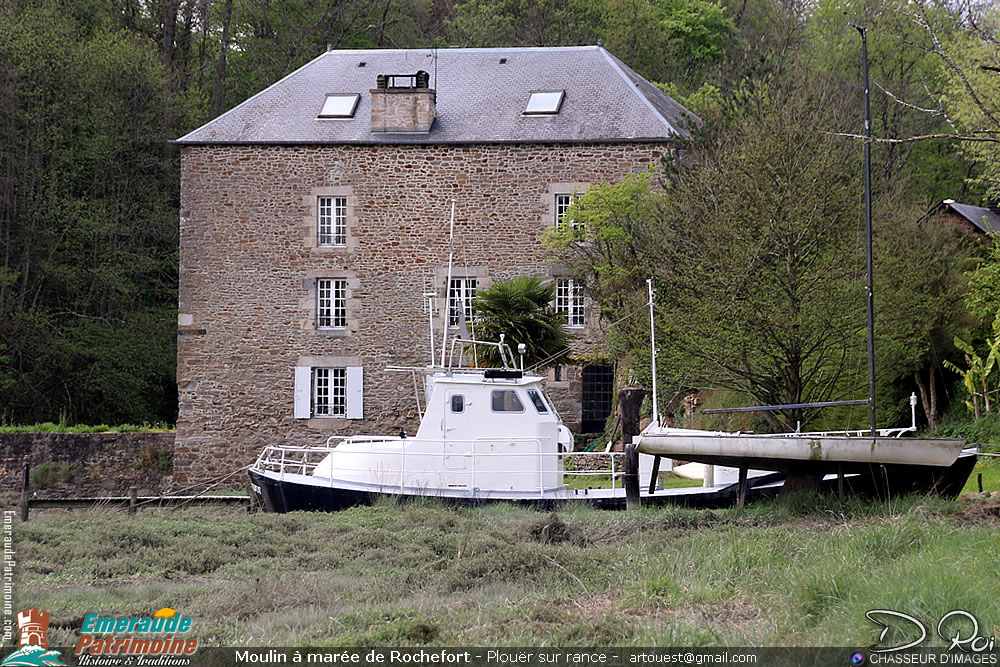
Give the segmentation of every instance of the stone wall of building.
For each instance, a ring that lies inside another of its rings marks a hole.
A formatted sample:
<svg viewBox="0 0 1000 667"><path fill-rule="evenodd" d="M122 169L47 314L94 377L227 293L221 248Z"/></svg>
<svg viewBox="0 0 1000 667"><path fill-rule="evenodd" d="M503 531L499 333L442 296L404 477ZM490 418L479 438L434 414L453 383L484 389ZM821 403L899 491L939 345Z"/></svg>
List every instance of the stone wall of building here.
<svg viewBox="0 0 1000 667"><path fill-rule="evenodd" d="M589 183L615 181L658 162L666 146L656 143L536 145L185 146L182 150L181 241L178 365L180 411L175 456L177 482L207 480L250 464L264 444L319 444L335 433L395 434L402 426L413 434L418 423L411 374L385 370L387 365L422 366L429 364L428 293L432 293L437 345L441 344L449 247L449 211L456 201L454 277L476 277L479 286L525 274L559 276L560 269L547 264L541 242L546 229L555 224L554 194L581 191ZM364 419L292 418L295 367L327 364L364 367ZM316 280L325 277L347 280L347 326L340 330L316 329ZM319 247L316 240L317 196L347 197L347 243L342 247ZM561 411L569 414L577 375L569 372L555 392ZM595 330L578 330L578 346L585 346Z"/></svg>
<svg viewBox="0 0 1000 667"><path fill-rule="evenodd" d="M130 486L137 486L140 495L154 495L171 490L174 438L173 432L139 432L131 433L0 433L0 483L4 488L21 490L24 458L29 457L33 492L46 497L80 497L114 495L126 495Z"/></svg>

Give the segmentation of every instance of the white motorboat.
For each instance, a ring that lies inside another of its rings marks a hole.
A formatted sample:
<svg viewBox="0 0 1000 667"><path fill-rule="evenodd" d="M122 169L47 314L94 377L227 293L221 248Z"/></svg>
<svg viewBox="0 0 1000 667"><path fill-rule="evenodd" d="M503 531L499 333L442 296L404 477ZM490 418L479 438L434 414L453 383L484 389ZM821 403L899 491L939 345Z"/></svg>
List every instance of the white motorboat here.
<svg viewBox="0 0 1000 667"><path fill-rule="evenodd" d="M543 377L509 367L500 369L446 368L405 369L426 375L426 406L416 435L331 437L322 447L267 446L249 469L251 484L268 511L333 510L369 503L381 497L404 499L434 497L460 504L507 502L550 508L569 502L585 502L607 508L624 508L625 494L621 481L620 454L572 452L572 436L543 389ZM717 485L671 489L655 489L642 495L650 502L670 502L702 506L724 505L736 497L732 481ZM570 475L611 477L611 488L569 488L565 483ZM605 471L581 465L578 472L565 464L567 459L600 457L611 466ZM781 475L758 479L753 493L774 493L780 485ZM640 466L651 475L652 457L643 457Z"/></svg>

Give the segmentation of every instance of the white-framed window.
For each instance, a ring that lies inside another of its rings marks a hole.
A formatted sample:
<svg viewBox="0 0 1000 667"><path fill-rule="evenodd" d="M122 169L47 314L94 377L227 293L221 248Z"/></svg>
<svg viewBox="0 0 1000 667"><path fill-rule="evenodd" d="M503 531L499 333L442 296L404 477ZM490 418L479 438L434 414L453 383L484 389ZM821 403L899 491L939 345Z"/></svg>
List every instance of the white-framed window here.
<svg viewBox="0 0 1000 667"><path fill-rule="evenodd" d="M565 313L567 327L583 327L585 323L585 317L583 287L578 281L570 278L557 280L555 311Z"/></svg>
<svg viewBox="0 0 1000 667"><path fill-rule="evenodd" d="M347 240L347 197L319 196L317 203L317 214L318 246L327 247L346 246Z"/></svg>
<svg viewBox="0 0 1000 667"><path fill-rule="evenodd" d="M313 373L313 394L312 398L313 414L317 416L342 417L346 416L347 390L346 368L314 368Z"/></svg>
<svg viewBox="0 0 1000 667"><path fill-rule="evenodd" d="M452 278L448 289L448 327L459 327L461 319L461 314L464 313L465 321L470 323L472 319L472 303L477 287L477 278Z"/></svg>
<svg viewBox="0 0 1000 667"><path fill-rule="evenodd" d="M294 417L298 419L321 418L336 418L359 419L363 418L363 368L359 366L353 367L313 367L303 366L295 368Z"/></svg>
<svg viewBox="0 0 1000 667"><path fill-rule="evenodd" d="M568 224L571 230L576 231L582 230L584 225L573 220L568 214L568 210L573 202L579 198L580 194L555 194L555 217L557 229L562 227L563 225Z"/></svg>
<svg viewBox="0 0 1000 667"><path fill-rule="evenodd" d="M347 279L322 278L317 280L317 328L324 329L338 329L346 327L346 299Z"/></svg>

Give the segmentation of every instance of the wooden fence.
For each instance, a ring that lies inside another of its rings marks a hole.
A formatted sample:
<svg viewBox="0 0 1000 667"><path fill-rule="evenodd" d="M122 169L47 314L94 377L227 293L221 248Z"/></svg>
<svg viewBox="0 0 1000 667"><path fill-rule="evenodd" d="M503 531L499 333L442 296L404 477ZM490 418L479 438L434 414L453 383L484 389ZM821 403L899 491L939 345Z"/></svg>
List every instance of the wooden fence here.
<svg viewBox="0 0 1000 667"><path fill-rule="evenodd" d="M63 509L126 508L129 515L135 515L139 509L218 506L244 506L248 512L253 511L254 499L253 495L194 495L138 496L136 486L130 486L128 496L65 498L43 498L31 497L30 486L30 462L26 456L23 463L22 490L20 516L22 521L28 521L31 509L61 508Z"/></svg>

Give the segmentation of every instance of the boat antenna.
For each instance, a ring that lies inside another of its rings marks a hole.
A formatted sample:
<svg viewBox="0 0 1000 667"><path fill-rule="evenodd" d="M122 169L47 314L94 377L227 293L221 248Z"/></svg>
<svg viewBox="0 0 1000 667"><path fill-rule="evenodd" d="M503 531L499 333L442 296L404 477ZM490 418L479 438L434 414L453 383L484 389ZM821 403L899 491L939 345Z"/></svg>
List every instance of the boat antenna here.
<svg viewBox="0 0 1000 667"><path fill-rule="evenodd" d="M430 335L430 365L432 368L435 364L435 349L436 351L435 341L433 315L434 308L433 307L434 297L437 295L433 292L428 292L423 295L427 300L428 316Z"/></svg>
<svg viewBox="0 0 1000 667"><path fill-rule="evenodd" d="M862 42L862 61L864 104L864 167L865 189L866 247L866 268L867 322L867 355L869 390L869 412L871 436L876 438L875 373L874 350L873 259L872 241L873 235L871 193L871 169L870 156L871 134L869 95L869 85L866 28L851 22L851 27L855 28L860 34Z"/></svg>
<svg viewBox="0 0 1000 667"><path fill-rule="evenodd" d="M475 319L476 319L474 311L473 313L473 317L467 322L471 335L473 354L473 362L475 367L479 367L478 358L478 348L476 344ZM469 267L467 258L467 254L463 247L463 260L466 276L470 275ZM464 322L464 309L463 307L462 319Z"/></svg>
<svg viewBox="0 0 1000 667"><path fill-rule="evenodd" d="M445 293L445 312L443 320L443 331L442 340L441 363L443 368L446 364L446 345L449 320L450 315L452 274L454 249L454 231L456 200L452 199L450 222L450 242L447 278Z"/></svg>
<svg viewBox="0 0 1000 667"><path fill-rule="evenodd" d="M647 279L648 292L649 296L650 334L651 360L652 384L652 421L654 425L659 426L657 391L656 352L654 320L654 303L653 298L654 292L652 283L652 279Z"/></svg>

